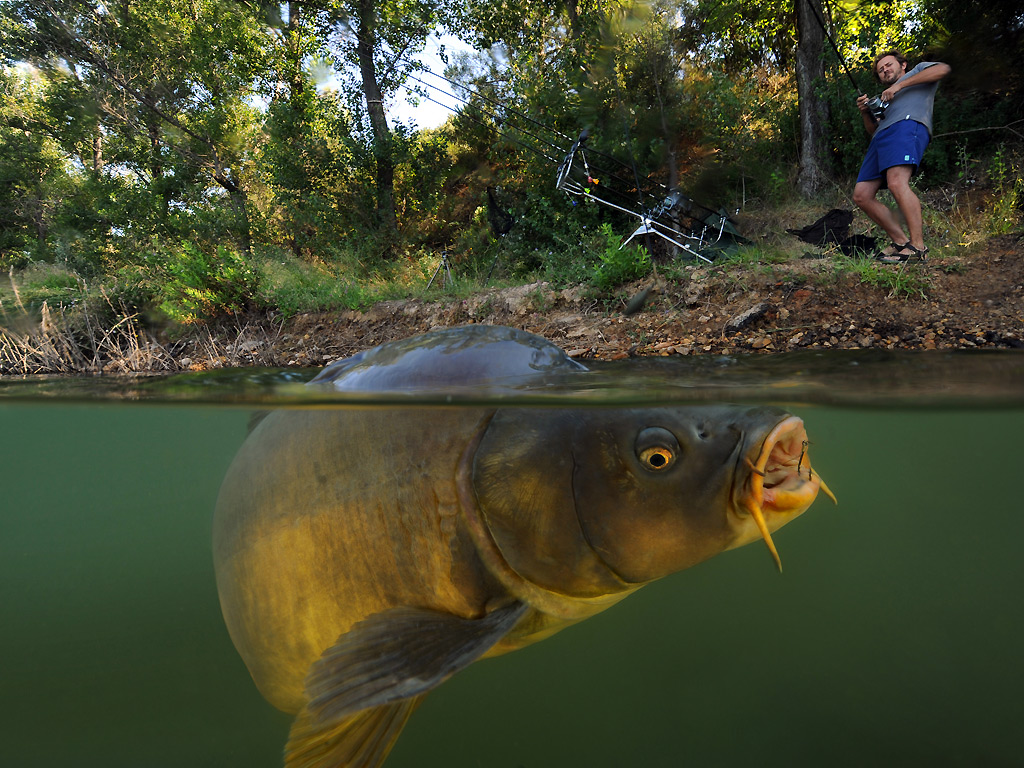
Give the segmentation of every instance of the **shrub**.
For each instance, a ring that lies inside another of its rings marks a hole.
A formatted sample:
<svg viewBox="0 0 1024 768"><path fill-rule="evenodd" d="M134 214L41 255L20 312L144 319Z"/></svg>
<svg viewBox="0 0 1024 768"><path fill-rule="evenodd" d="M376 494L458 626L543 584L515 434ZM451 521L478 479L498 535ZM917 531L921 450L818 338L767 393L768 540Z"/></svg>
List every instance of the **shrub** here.
<svg viewBox="0 0 1024 768"><path fill-rule="evenodd" d="M264 258L260 264L260 282L258 296L259 303L269 308L276 309L283 317L290 317L303 312L325 311L343 309L362 309L371 304L376 297L370 288L343 278L338 266L307 264L282 252L273 257Z"/></svg>
<svg viewBox="0 0 1024 768"><path fill-rule="evenodd" d="M604 251L600 254L600 263L591 272L591 281L599 290L608 290L646 275L651 269L650 255L643 246L622 247L622 237L614 232L609 223L603 223L600 228L605 241Z"/></svg>
<svg viewBox="0 0 1024 768"><path fill-rule="evenodd" d="M185 241L179 249L170 253L164 266L168 279L163 289L163 301L160 306L176 323L191 324L201 322L223 314L235 314L249 305L258 288L258 275L244 256L223 246L217 246L213 254L202 251L196 244Z"/></svg>

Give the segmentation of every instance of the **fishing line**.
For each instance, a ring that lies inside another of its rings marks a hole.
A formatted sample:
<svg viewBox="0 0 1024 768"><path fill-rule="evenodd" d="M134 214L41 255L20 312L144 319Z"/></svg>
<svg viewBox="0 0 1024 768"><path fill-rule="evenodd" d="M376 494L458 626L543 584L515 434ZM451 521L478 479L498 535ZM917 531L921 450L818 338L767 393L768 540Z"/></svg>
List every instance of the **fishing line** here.
<svg viewBox="0 0 1024 768"><path fill-rule="evenodd" d="M847 76L858 95L866 95L866 91L860 88L849 69L845 59L840 52L820 13L814 4L813 0L805 0L806 3L821 27L832 47Z"/></svg>
<svg viewBox="0 0 1024 768"><path fill-rule="evenodd" d="M576 142L572 137L498 101L485 95L478 90L437 73L425 65L419 64L423 68L417 71L424 72L457 88L465 90L483 101L512 116L519 117L546 131L570 142ZM624 168L632 171L637 180L635 185L638 195L658 196L644 190L639 181L636 168L609 154L593 148L588 148L589 154L611 161ZM628 188L631 183L605 167L594 166L600 176L613 179ZM451 96L466 104L470 102L431 83L428 83L410 73L409 77L426 86ZM565 150L559 146L517 126L517 130L561 152ZM663 185L653 182L667 192L671 191ZM628 199L630 195L615 191ZM415 63L408 59L403 59L410 63Z"/></svg>
<svg viewBox="0 0 1024 768"><path fill-rule="evenodd" d="M500 121L500 115L493 111L487 112L480 106L472 103L469 98L465 98L443 89L436 85L427 82L411 74L406 76L425 86L454 99L466 106L471 106L490 116L497 123L506 121ZM563 148L520 127L515 126L519 132L541 143L561 152ZM465 86L458 86L479 97L480 93ZM457 114L457 111L448 105L442 105ZM436 103L441 103L434 99L430 99ZM428 98L425 94L418 94ZM406 86L407 90L413 91Z"/></svg>
<svg viewBox="0 0 1024 768"><path fill-rule="evenodd" d="M515 123L511 120L500 120L500 115L462 96L408 73L408 78L424 86L459 102L466 107L477 110L480 114L493 120L496 124L492 126L471 117L467 114L426 94L413 91L408 85L402 85L407 91L441 106L457 115L464 114L475 122L494 131L498 135L545 158L551 162L560 163L559 158L553 158L527 143L513 136L508 132L497 127L498 122ZM519 126L514 126L516 131L556 150L565 157L579 150L580 141L573 142L578 149L567 152L563 148ZM490 104L495 104L501 109L505 109L499 102L485 97L478 91L431 72L428 68L427 72L459 89L464 90ZM628 188L630 183L607 169L590 163L594 171L587 176L614 180ZM633 204L637 202L631 195L613 186L605 185L607 190ZM547 128L541 123L513 110L508 110L511 114L520 116L556 135L565 135L553 129ZM639 196L649 195L655 197L644 189L637 179L636 189ZM607 156L589 148L584 151L603 156Z"/></svg>
<svg viewBox="0 0 1024 768"><path fill-rule="evenodd" d="M635 161L630 166L611 155L583 146L588 137L586 130L573 143L560 162L539 149L499 128L502 123L512 123L516 131L561 153L563 149L556 144L515 124L512 118L519 117L553 135L569 139L566 135L481 93L478 89L459 83L420 64L417 72L428 74L470 95L466 97L426 81L408 71L407 77L423 86L462 104L462 109L443 102L404 83L402 87L408 92L425 99L473 122L563 168L565 177L558 186L570 196L579 196L641 219L642 225L629 238L644 233L657 234L692 253L692 248L676 241L669 234L696 241L701 245L709 225L696 215L694 209L699 209L707 214L721 216L719 213L668 188L663 184L649 180L647 185L641 184ZM599 177L611 178L627 189L632 185L614 173L590 163L586 160L587 152L610 160L633 171L637 199L613 185L603 184L600 188L626 201L631 207L623 207L590 192L590 184L600 184ZM700 237L685 233L656 219L676 207L682 198L686 204L682 215L694 223L690 231L696 231L697 225L704 225ZM567 178L578 153L583 163L588 186ZM648 197L656 202L639 212L631 206L642 205ZM663 199L648 189L651 184L669 194ZM469 113L470 108L494 123L489 124ZM722 215L717 240L721 237L727 219ZM487 108L471 100L472 95L493 108ZM632 161L632 150L627 146Z"/></svg>
<svg viewBox="0 0 1024 768"><path fill-rule="evenodd" d="M518 116L539 127L565 140L573 141L572 137L532 118L524 113L518 111L494 99L487 96L478 90L437 73L425 65L420 64L423 71L460 89L464 89L475 95L482 100L491 104L495 107L514 115ZM415 63L408 59L404 60L410 63ZM437 86L429 85L432 87L442 90Z"/></svg>
<svg viewBox="0 0 1024 768"><path fill-rule="evenodd" d="M489 130L493 130L496 134L538 155L549 162L555 163L559 162L557 158L553 157L530 145L506 133L499 130L493 125L473 116L466 110L459 110L452 106L437 100L426 94L415 92L409 86L401 85L404 89L418 97L426 99L450 111L457 116L461 116ZM477 105L464 101L464 105L468 108L472 108L484 114L485 117L489 116ZM555 149L561 149L553 144ZM455 96L442 91L447 95Z"/></svg>
<svg viewBox="0 0 1024 768"><path fill-rule="evenodd" d="M407 91L441 106L457 115L463 115L475 122L493 131L499 136L539 155L550 162L558 164L564 163L566 159L578 149L570 149L568 153L560 146L550 142L518 126L514 126L515 130L558 151L562 157L554 158L512 135L508 132L497 127L500 116L465 98L423 80L409 73L408 78L462 103L467 108L471 108L494 121L495 125L490 125L469 115L466 111L461 111L426 94L416 92L406 85L401 86ZM594 173L588 173L589 177L610 178L628 187L628 182L603 168L593 165ZM610 192L632 203L636 202L632 196L612 186L605 186ZM473 94L480 95L479 92L464 86L456 86L466 90ZM578 148L582 142L578 141L573 144ZM538 121L530 121L542 126ZM559 133L552 129L551 133ZM638 190L643 194L643 190Z"/></svg>
<svg viewBox="0 0 1024 768"><path fill-rule="evenodd" d="M578 142L567 135L497 101L484 95L478 90L454 81L425 68L426 72L450 84L456 88L464 90L514 117L519 117L551 133L574 143ZM434 84L428 83L409 73L410 78L428 87L450 96L468 106L472 106L489 115L498 123L500 116L493 112L487 113L483 108L467 99L445 90ZM631 183L604 167L592 164L596 173L591 175L600 178L608 178L618 182L628 188ZM519 126L515 126L517 131L568 156L564 147L547 140ZM588 153L611 160L626 168L630 167L618 159L592 148L587 148ZM611 191L633 202L631 196L613 187L608 187ZM639 195L645 194L638 181L636 186ZM503 132L495 129L499 135L508 136ZM508 119L501 122L514 122ZM529 146L519 141L522 146Z"/></svg>

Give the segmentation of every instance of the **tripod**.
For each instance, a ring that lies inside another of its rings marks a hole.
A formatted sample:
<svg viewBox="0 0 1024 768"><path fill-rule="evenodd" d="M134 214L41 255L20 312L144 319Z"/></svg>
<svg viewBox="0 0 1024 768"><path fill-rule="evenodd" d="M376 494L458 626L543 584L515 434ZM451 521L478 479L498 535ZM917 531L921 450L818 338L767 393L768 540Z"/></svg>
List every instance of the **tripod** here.
<svg viewBox="0 0 1024 768"><path fill-rule="evenodd" d="M449 285L454 286L454 279L452 275L450 265L447 256L447 249L445 248L442 253L439 263L428 283L427 289L429 289L436 278L443 268L445 273L442 277L442 287Z"/></svg>

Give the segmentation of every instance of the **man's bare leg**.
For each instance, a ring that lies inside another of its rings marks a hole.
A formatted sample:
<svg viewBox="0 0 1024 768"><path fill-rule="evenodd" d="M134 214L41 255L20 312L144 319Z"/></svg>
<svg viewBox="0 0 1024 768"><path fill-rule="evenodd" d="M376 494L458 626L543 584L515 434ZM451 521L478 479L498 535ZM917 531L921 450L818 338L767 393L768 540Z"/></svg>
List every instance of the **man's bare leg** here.
<svg viewBox="0 0 1024 768"><path fill-rule="evenodd" d="M854 190L853 199L854 203L867 214L869 218L881 227L895 245L901 245L911 240L906 235L901 224L892 209L880 202L876 196L881 187L881 179L877 180L863 181L857 183Z"/></svg>
<svg viewBox="0 0 1024 768"><path fill-rule="evenodd" d="M910 180L913 166L904 165L890 167L887 171L887 184L905 219L910 233L910 243L919 250L924 250L922 211L920 201L910 186Z"/></svg>

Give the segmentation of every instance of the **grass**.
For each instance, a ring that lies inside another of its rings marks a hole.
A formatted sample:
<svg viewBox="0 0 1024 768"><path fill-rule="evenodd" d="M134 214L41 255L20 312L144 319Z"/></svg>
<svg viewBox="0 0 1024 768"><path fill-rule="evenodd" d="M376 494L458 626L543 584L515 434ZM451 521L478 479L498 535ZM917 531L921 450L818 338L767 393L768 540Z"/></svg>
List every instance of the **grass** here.
<svg viewBox="0 0 1024 768"><path fill-rule="evenodd" d="M259 277L256 301L259 305L276 309L279 314L285 317L291 317L297 314L318 311L335 311L345 309L364 309L378 299L373 284L355 283L335 268L321 264L308 264L290 256L261 258L257 266Z"/></svg>
<svg viewBox="0 0 1024 768"><path fill-rule="evenodd" d="M831 259L833 267L832 274L835 279L846 274L851 274L862 283L885 290L888 298L926 298L929 287L928 274L922 264L905 262L897 265L883 264L871 258L851 258L837 253Z"/></svg>
<svg viewBox="0 0 1024 768"><path fill-rule="evenodd" d="M27 375L42 373L123 373L170 370L177 367L171 354L146 333L137 314L121 314L111 323L98 324L95 316L88 312L69 311L62 307L51 308L45 299L40 306L37 319L24 312L14 316L4 311L4 327L0 328L0 373Z"/></svg>

